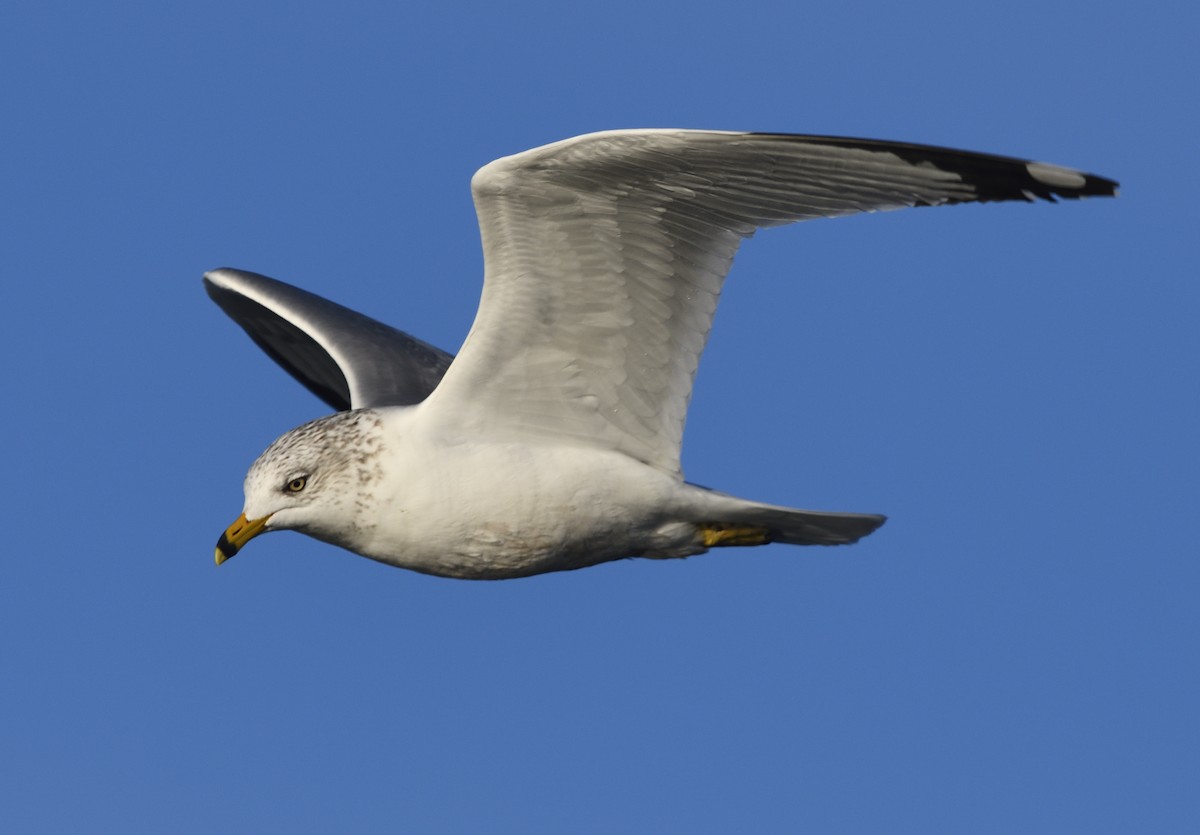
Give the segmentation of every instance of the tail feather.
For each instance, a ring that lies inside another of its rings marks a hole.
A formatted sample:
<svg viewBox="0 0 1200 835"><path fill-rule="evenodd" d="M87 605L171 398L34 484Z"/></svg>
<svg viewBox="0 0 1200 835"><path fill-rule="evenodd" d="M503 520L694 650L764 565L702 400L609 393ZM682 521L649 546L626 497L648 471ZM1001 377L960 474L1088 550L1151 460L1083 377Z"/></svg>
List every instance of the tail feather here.
<svg viewBox="0 0 1200 835"><path fill-rule="evenodd" d="M762 543L775 542L799 545L836 545L853 543L875 531L887 520L883 515L813 511L770 505L746 500L702 488L708 496L708 512L713 514L713 518L706 521L716 526L732 526L763 529ZM729 536L726 542L717 542L712 544L751 544Z"/></svg>
<svg viewBox="0 0 1200 835"><path fill-rule="evenodd" d="M875 531L887 520L885 516L873 514L839 513L802 510L763 505L749 507L730 521L767 528L770 541L799 545L836 545L853 543Z"/></svg>

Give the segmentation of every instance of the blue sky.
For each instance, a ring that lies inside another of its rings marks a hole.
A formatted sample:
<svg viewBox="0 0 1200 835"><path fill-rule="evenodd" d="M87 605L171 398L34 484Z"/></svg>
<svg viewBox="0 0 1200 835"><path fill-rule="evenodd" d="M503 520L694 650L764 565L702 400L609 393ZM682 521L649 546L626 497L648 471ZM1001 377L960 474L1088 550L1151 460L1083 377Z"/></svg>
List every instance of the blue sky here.
<svg viewBox="0 0 1200 835"><path fill-rule="evenodd" d="M1198 307L1196 256L1197 11L1187 4L1012 3L985 9L955 3L555 4L215 3L8 3L0 14L0 107L6 127L0 168L9 462L3 502L9 537L0 601L0 825L5 831L190 832L1063 832L1194 831L1200 824L1197 694ZM917 141L1043 159L1120 179L1119 200L922 210L810 223L760 234L738 256L699 376L683 456L689 479L740 495L797 506L889 514L889 525L852 549L732 549L685 561L635 561L506 583L458 583L390 569L294 534L270 535L218 570L211 563L214 540L240 510L243 471L274 437L324 408L268 360L203 295L200 273L223 265L298 283L455 351L473 317L482 272L468 177L489 159L594 129L668 126L826 133Z"/></svg>

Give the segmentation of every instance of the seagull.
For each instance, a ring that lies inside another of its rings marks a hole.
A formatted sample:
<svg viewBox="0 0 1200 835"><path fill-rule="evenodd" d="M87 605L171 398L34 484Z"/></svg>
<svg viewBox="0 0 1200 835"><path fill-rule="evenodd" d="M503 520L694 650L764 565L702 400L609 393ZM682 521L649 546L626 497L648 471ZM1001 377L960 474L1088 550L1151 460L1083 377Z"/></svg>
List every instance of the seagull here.
<svg viewBox="0 0 1200 835"><path fill-rule="evenodd" d="M685 482L679 460L691 387L725 279L739 245L759 228L870 211L974 202L1115 196L1116 181L1041 162L908 143L808 135L642 128L586 134L495 160L478 171L471 182L485 260L482 296L476 318L457 357L385 324L283 282L242 270L217 269L204 276L207 293L271 358L336 411L281 435L251 466L244 480L244 512L219 538L214 559L219 566L260 533L290 529L389 565L453 579L506 579L585 567L624 558L683 558L725 546L849 544L871 533L886 521L882 515L801 510L747 500Z"/></svg>

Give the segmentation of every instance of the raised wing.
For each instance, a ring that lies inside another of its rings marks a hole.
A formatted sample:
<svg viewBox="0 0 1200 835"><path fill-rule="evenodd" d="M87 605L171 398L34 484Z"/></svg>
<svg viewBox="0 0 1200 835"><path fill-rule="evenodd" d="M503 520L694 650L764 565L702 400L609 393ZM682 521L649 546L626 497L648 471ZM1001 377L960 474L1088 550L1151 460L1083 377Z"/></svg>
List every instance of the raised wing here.
<svg viewBox="0 0 1200 835"><path fill-rule="evenodd" d="M613 448L667 472L678 474L680 445L692 383L725 277L740 242L759 227L874 210L977 201L1046 199L1115 194L1114 181L1046 164L912 144L813 136L674 130L626 130L584 135L497 160L478 171L472 183L486 263L484 288L477 318L456 362L423 408L437 410L439 421L471 435L535 441L540 438Z"/></svg>
<svg viewBox="0 0 1200 835"><path fill-rule="evenodd" d="M367 407L414 404L423 401L438 384L454 356L380 322L288 284L254 273L230 269L220 269L206 273L203 280L209 296L280 366L336 411Z"/></svg>

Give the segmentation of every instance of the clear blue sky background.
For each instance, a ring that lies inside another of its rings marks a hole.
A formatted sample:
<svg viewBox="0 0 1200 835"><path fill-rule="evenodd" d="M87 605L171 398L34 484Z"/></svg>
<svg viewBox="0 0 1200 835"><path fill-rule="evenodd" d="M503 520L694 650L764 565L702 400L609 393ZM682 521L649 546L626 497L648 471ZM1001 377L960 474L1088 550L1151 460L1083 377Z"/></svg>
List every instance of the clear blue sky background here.
<svg viewBox="0 0 1200 835"><path fill-rule="evenodd" d="M0 828L10 832L1180 832L1200 829L1197 687L1198 479L1197 69L1195 4L886 2L416 4L210 1L199 3L8 2L0 12L0 241L5 277L1 344L7 376L4 578L0 590ZM321 404L270 363L202 294L200 273L220 265L255 270L307 287L455 351L473 316L482 273L468 177L492 158L594 129L664 126L828 133L919 141L1042 159L1115 177L1124 185L1118 201L923 210L811 223L760 234L738 256L696 390L683 457L689 479L764 501L890 515L886 528L854 548L729 550L682 562L636 561L494 585L434 579L382 566L294 534L272 534L217 570L212 545L240 510L245 467L280 432L324 412Z"/></svg>

